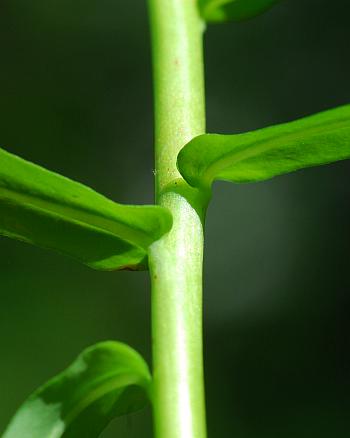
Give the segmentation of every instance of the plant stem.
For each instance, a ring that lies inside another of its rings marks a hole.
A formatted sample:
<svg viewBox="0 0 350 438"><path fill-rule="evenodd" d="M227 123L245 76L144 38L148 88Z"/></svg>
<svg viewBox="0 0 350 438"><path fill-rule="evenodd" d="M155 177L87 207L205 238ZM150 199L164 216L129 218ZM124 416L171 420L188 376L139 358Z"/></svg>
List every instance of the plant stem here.
<svg viewBox="0 0 350 438"><path fill-rule="evenodd" d="M202 438L206 437L202 345L202 270L203 248L203 222L209 195L187 186L176 168L176 158L181 148L194 137L205 132L204 79L202 53L202 34L205 26L199 16L196 0L149 0L151 21L155 92L155 123L156 197L157 203L168 208L173 213L174 223L171 232L151 246L149 258L152 286L152 315L154 390L153 397L155 434L157 438Z"/></svg>

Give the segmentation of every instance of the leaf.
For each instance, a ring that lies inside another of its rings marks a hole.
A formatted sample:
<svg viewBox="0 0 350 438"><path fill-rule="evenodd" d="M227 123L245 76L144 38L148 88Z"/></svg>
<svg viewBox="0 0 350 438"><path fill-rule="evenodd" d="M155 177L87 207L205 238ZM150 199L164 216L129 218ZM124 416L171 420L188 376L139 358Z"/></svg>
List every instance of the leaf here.
<svg viewBox="0 0 350 438"><path fill-rule="evenodd" d="M147 249L150 244L157 240L171 228L172 220L170 211L158 206L130 206L117 204L83 185L31 163L0 149L0 234L47 248L53 249L70 256L96 269L106 270L127 269L143 269L147 264Z"/></svg>
<svg viewBox="0 0 350 438"><path fill-rule="evenodd" d="M350 158L350 104L291 122L241 134L229 135L206 134L193 138L180 152L178 158L178 168L187 182L191 185L197 187L209 187L214 180L223 180L240 183L260 181L303 168L325 164L345 159Z"/></svg>
<svg viewBox="0 0 350 438"><path fill-rule="evenodd" d="M199 6L202 17L208 22L239 21L246 20L262 13L271 8L271 7L280 0L199 0Z"/></svg>
<svg viewBox="0 0 350 438"><path fill-rule="evenodd" d="M124 344L112 341L105 341L97 344L83 351L73 363L64 371L49 381L30 396L19 409L11 421L2 438L75 438L79 437L90 438L97 437L113 418L118 416L138 410L145 406L150 395L151 379L147 365L143 359L135 350Z"/></svg>

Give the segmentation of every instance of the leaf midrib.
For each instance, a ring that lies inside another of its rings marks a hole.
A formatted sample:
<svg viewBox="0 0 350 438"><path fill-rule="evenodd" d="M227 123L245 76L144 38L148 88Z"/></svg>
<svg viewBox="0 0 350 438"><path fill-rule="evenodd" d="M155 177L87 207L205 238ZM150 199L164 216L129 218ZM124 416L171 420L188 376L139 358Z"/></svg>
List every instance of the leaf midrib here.
<svg viewBox="0 0 350 438"><path fill-rule="evenodd" d="M303 137L306 138L318 134L329 133L337 129L350 128L349 123L349 118L343 118L328 124L325 128L321 121L320 124L311 128L304 129L302 128L296 133L278 135L271 139L266 139L254 141L248 145L243 146L243 149L236 152L234 151L229 152L223 156L217 161L205 169L202 175L204 180L211 184L212 181L220 177L220 173L225 171L236 163L252 157L261 153L267 152L276 146L280 146L280 142L289 142L293 140L299 140ZM254 132L248 134L253 134Z"/></svg>
<svg viewBox="0 0 350 438"><path fill-rule="evenodd" d="M125 374L123 375L112 373L104 378L102 383L98 383L96 388L80 400L78 404L74 406L72 410L61 418L67 429L69 426L85 409L96 401L109 393L122 388L126 388L132 385L137 385L143 388L147 393L146 379L139 377L134 374ZM53 432L50 438L57 438L54 432ZM145 384L142 384L143 380Z"/></svg>
<svg viewBox="0 0 350 438"><path fill-rule="evenodd" d="M40 210L57 216L65 220L73 222L77 222L85 226L93 227L112 234L119 238L132 244L146 249L153 241L152 237L141 231L126 225L116 220L112 220L81 210L44 199L31 195L22 193L8 188L0 187L0 199L5 199L10 202L15 203L28 208L33 207Z"/></svg>

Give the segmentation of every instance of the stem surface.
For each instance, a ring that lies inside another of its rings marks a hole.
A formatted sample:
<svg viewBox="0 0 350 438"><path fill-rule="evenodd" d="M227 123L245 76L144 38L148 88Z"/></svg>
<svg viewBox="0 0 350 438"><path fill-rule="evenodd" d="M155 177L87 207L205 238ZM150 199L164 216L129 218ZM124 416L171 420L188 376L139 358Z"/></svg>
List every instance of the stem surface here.
<svg viewBox="0 0 350 438"><path fill-rule="evenodd" d="M173 213L174 223L172 231L150 247L149 262L152 284L152 324L153 346L154 390L153 397L155 434L157 438L202 438L206 437L202 345L202 270L203 248L203 220L209 195L188 186L182 178L176 167L176 158L181 148L194 137L205 132L204 78L202 52L202 36L204 25L199 16L196 0L149 0L151 22L155 93L155 141L156 197L157 203L168 208Z"/></svg>

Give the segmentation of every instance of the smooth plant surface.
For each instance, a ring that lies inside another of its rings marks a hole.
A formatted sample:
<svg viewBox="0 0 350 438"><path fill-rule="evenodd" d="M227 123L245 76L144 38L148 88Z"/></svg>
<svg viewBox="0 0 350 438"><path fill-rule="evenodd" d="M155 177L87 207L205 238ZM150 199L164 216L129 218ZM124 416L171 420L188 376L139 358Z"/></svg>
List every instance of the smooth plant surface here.
<svg viewBox="0 0 350 438"><path fill-rule="evenodd" d="M350 158L350 105L341 107L288 123L269 127L241 134L229 135L205 134L194 138L181 151L178 158L178 168L188 183L196 187L209 187L215 179L239 183L244 183L261 181L300 169Z"/></svg>
<svg viewBox="0 0 350 438"><path fill-rule="evenodd" d="M21 437L34 438L44 437L57 438L62 437L96 437L108 424L115 417L138 410L146 405L150 396L150 386L151 378L147 365L138 353L126 345L112 341L106 341L86 349L79 356L67 369L48 382L29 397L19 410L12 420L2 438L17 438Z"/></svg>
<svg viewBox="0 0 350 438"><path fill-rule="evenodd" d="M31 163L0 149L0 234L8 236L47 248L53 249L70 256L96 269L107 270L129 269L133 270L144 269L147 265L147 248L151 243L159 238L170 229L172 221L169 212L158 206L128 206L115 203L83 185Z"/></svg>
<svg viewBox="0 0 350 438"><path fill-rule="evenodd" d="M199 0L199 5L202 17L208 22L240 21L248 19L260 14L269 9L280 0Z"/></svg>
<svg viewBox="0 0 350 438"><path fill-rule="evenodd" d="M291 122L241 134L225 135L205 133L204 75L202 49L204 22L237 21L248 19L270 8L276 0L199 0L193 3L186 0L149 0L151 22L155 91L155 158L156 206L134 206L117 204L85 186L24 160L0 149L0 234L61 252L78 260L93 268L104 270L150 269L152 292L153 367L151 374L144 360L131 347L115 342L100 343L85 350L71 366L36 391L20 408L5 431L4 438L22 438L97 437L114 417L133 412L151 401L153 409L155 436L159 438L206 438L202 351L202 270L204 223L211 185L216 179L237 182L257 182L307 167L330 163L350 157L350 109L348 105Z"/></svg>

